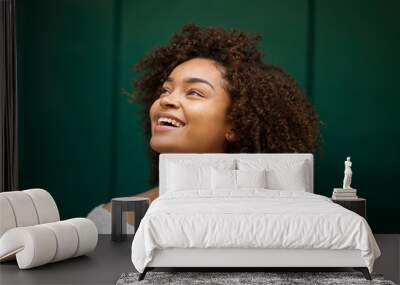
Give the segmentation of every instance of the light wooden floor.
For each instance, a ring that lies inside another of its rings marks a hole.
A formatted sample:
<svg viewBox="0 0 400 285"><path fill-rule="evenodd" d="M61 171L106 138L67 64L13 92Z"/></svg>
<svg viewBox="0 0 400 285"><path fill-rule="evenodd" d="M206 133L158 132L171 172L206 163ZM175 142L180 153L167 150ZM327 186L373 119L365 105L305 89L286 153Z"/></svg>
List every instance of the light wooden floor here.
<svg viewBox="0 0 400 285"><path fill-rule="evenodd" d="M375 238L381 251L381 255L376 261L374 265L374 273L380 273L384 275L385 279L391 280L397 284L400 284L400 234L374 234Z"/></svg>

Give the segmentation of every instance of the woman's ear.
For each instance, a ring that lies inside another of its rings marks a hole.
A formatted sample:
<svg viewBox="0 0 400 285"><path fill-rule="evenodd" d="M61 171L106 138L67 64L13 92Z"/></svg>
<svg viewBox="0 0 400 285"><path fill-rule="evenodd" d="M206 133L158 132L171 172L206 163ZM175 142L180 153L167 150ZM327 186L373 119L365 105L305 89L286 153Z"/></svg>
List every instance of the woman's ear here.
<svg viewBox="0 0 400 285"><path fill-rule="evenodd" d="M230 128L225 134L226 140L231 141L232 141L236 140L236 136L232 128Z"/></svg>

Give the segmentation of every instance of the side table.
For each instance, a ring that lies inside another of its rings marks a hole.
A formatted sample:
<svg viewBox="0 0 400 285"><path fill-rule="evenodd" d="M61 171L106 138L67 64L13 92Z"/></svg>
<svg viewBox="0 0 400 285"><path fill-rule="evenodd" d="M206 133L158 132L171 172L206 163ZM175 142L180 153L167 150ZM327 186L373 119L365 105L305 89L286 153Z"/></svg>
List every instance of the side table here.
<svg viewBox="0 0 400 285"><path fill-rule="evenodd" d="M150 199L143 197L121 197L119 198L113 198L112 201L112 236L111 234L112 241L124 241L127 237L127 230L126 232L127 225L126 214L125 212L129 211L133 211L135 214L135 218L134 227L136 232L139 226L140 222L144 216L150 204Z"/></svg>
<svg viewBox="0 0 400 285"><path fill-rule="evenodd" d="M332 201L358 214L364 218L366 219L366 199L362 198L360 198L349 200L351 199L345 200L333 199L331 198Z"/></svg>

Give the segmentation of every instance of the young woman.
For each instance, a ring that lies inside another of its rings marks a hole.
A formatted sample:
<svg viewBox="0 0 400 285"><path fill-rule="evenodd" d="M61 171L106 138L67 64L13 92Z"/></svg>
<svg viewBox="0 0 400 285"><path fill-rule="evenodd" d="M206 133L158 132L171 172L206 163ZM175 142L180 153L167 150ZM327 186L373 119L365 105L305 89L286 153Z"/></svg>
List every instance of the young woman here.
<svg viewBox="0 0 400 285"><path fill-rule="evenodd" d="M262 62L262 53L255 47L261 38L259 34L252 35L236 29L228 30L214 27L202 28L192 23L184 25L182 31L173 35L169 44L152 51L135 66L135 70L143 73L134 83L136 90L132 95L133 100L143 107L142 111L145 135L149 140L149 154L151 162L151 170L150 183L154 188L134 196L148 197L152 201L158 197L158 154L166 153L315 153L321 142L318 117L309 100L303 93L295 80L280 67ZM110 220L111 202L97 207L88 215L97 225L100 233L110 233ZM127 219L132 223L132 215ZM134 230L130 226L128 232Z"/></svg>

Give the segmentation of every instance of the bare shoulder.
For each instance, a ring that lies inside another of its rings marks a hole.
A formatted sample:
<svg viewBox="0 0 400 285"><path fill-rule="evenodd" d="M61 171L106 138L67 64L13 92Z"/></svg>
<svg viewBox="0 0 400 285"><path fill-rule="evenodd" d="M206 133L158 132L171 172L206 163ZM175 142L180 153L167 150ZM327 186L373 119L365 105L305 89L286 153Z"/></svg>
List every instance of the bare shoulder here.
<svg viewBox="0 0 400 285"><path fill-rule="evenodd" d="M157 187L155 187L145 192L140 193L136 195L133 196L135 196L146 197L150 199L150 201L152 201L158 197L159 195L159 188Z"/></svg>

